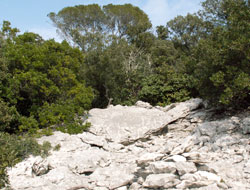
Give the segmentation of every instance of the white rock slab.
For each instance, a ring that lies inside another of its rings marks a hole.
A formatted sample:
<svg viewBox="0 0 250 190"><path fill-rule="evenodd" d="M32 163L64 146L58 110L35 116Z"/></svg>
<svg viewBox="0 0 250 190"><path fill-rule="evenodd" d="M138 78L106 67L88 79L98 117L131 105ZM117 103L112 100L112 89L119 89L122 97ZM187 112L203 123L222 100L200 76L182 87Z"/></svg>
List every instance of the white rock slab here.
<svg viewBox="0 0 250 190"><path fill-rule="evenodd" d="M152 188L161 188L159 187L169 188L173 187L180 183L180 182L177 176L173 174L152 174L148 176L147 177L144 183L143 182L143 187Z"/></svg>
<svg viewBox="0 0 250 190"><path fill-rule="evenodd" d="M201 105L202 101L201 99L191 99L191 100L177 104L175 107L166 112L161 111L158 109L149 109L133 106L129 107L117 105L106 109L94 109L90 110L88 120L92 125L89 130L90 132L99 136L105 137L109 141L111 141L124 144L128 144L140 139L148 138L150 134L160 131L164 128L170 123L189 114L192 110L196 109Z"/></svg>

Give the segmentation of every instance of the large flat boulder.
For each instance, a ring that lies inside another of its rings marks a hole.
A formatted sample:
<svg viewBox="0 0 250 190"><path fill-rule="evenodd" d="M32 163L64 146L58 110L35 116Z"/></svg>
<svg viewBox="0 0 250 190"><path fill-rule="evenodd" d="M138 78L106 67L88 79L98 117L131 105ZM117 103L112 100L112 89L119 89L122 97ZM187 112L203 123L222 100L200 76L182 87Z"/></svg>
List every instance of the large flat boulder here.
<svg viewBox="0 0 250 190"><path fill-rule="evenodd" d="M156 108L147 108L135 106L128 107L119 105L110 107L106 109L94 109L90 110L88 120L92 125L89 130L93 134L104 137L109 141L115 142L123 144L129 144L134 142L139 139L146 139L152 134L160 131L167 127L168 124L173 122L188 115L191 111L197 109L201 104L203 100L196 98L198 99L192 99L188 101L176 104L170 109L166 111L161 110Z"/></svg>

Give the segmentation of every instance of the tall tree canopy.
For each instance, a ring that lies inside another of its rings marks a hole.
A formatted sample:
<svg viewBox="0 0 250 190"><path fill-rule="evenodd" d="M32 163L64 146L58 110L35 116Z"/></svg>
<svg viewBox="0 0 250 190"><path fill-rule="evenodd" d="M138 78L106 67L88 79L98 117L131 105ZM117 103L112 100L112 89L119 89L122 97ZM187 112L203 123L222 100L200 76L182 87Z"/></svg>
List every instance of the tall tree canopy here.
<svg viewBox="0 0 250 190"><path fill-rule="evenodd" d="M137 7L130 5L132 4L119 5L115 5L111 4L101 7L96 4L90 5L81 5L73 7L67 7L56 13L51 12L48 16L53 22L57 28L67 39L71 40L85 51L93 48L93 46L96 47L96 44L101 44L105 45L107 43L107 39L111 37L125 38L131 41L136 39L140 34L148 31L152 26L149 20L147 15L141 10Z"/></svg>
<svg viewBox="0 0 250 190"><path fill-rule="evenodd" d="M121 5L108 5L101 7L95 4L91 5L82 5L64 8L57 13L50 13L49 16L56 26L58 30L75 43L85 52L85 61L87 65L87 84L94 87L97 93L103 97L107 96L107 92L114 98L116 103L123 102L120 95L114 95L120 91L120 85L127 84L137 78L125 91L132 91L136 88L136 96L154 104L164 102L179 101L191 96L200 96L216 104L227 106L237 105L241 102L249 101L249 22L249 5L248 0L204 0L202 4L203 9L196 13L177 17L167 23L166 26L157 26L157 38L150 32L151 24L146 14L138 8L129 4ZM144 69L136 71L136 76L128 77L125 63L131 63L131 56L126 56L132 50L131 55L140 52L135 60L140 60ZM139 75L148 77L146 79L138 78ZM119 51L124 51L122 56ZM145 68L149 68L145 73Z"/></svg>

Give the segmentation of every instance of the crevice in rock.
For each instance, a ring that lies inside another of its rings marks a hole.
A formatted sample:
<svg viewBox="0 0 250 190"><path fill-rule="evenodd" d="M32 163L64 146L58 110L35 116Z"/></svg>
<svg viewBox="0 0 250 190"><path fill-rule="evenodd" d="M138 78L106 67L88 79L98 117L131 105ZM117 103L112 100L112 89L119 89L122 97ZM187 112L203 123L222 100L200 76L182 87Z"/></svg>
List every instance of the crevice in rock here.
<svg viewBox="0 0 250 190"><path fill-rule="evenodd" d="M134 177L135 176L133 180L133 182L137 182L140 177L144 179L145 181L147 177L147 176L151 174L153 174L153 172L150 172L146 170L145 166L142 166L141 168L137 170L138 171L134 173Z"/></svg>
<svg viewBox="0 0 250 190"><path fill-rule="evenodd" d="M86 187L84 186L76 186L78 187L73 187L69 189L66 190L73 190L86 189Z"/></svg>
<svg viewBox="0 0 250 190"><path fill-rule="evenodd" d="M92 171L85 171L87 172L79 173L81 175L89 176L94 172Z"/></svg>
<svg viewBox="0 0 250 190"><path fill-rule="evenodd" d="M151 140L150 137L149 135L148 137L140 138L133 141L129 141L121 142L119 143L125 146L133 145L134 144L139 141L144 142L150 141Z"/></svg>
<svg viewBox="0 0 250 190"><path fill-rule="evenodd" d="M102 149L104 149L103 146L92 143L89 143L85 141L81 138L80 139L83 143L88 144L92 147L96 147Z"/></svg>
<svg viewBox="0 0 250 190"><path fill-rule="evenodd" d="M102 149L103 149L103 146L98 145L94 144L88 144L92 147L96 147Z"/></svg>

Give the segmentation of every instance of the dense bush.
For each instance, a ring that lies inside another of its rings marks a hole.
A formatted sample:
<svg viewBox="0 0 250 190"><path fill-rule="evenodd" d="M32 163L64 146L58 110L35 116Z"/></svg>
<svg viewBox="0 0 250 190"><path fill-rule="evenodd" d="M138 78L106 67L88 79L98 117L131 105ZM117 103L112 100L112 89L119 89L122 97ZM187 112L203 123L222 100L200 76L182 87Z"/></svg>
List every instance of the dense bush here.
<svg viewBox="0 0 250 190"><path fill-rule="evenodd" d="M190 82L188 76L182 75L174 72L169 69L167 75L166 73L165 77L161 75L151 75L145 78L142 83L142 88L139 93L139 98L144 101L149 102L153 105L159 105L164 106L170 104L174 102L179 102L187 100L191 98L191 94L190 91L191 87L189 86Z"/></svg>
<svg viewBox="0 0 250 190"><path fill-rule="evenodd" d="M84 70L83 57L79 49L73 48L66 42L58 43L53 40L44 41L39 35L32 33L25 33L21 35L9 35L15 29L10 28L10 23L6 22L3 26L2 33L5 43L2 52L3 62L0 73L3 77L0 80L0 93L1 119L0 123L1 127L0 131L11 132L28 132L33 135L41 128L46 128L56 124L63 124L69 127L72 124L81 126L79 122L75 120L77 114L81 115L90 108L93 97L91 88L86 88L83 76Z"/></svg>
<svg viewBox="0 0 250 190"><path fill-rule="evenodd" d="M199 41L198 45L194 50L194 59L196 63L193 74L197 80L197 87L201 96L207 99L212 103L218 105L222 105L228 107L244 107L249 105L250 101L250 45L250 32L249 27L250 13L249 2L242 0L220 0L216 5L217 9L211 9L211 7L215 5L213 1L206 1L203 5L205 9L203 13L204 20L213 26L208 37Z"/></svg>
<svg viewBox="0 0 250 190"><path fill-rule="evenodd" d="M1 98L0 101L0 132L8 132L12 131L11 126L15 125L15 123L18 123L20 117L17 111L16 110L15 106L9 106L9 103L4 102Z"/></svg>

